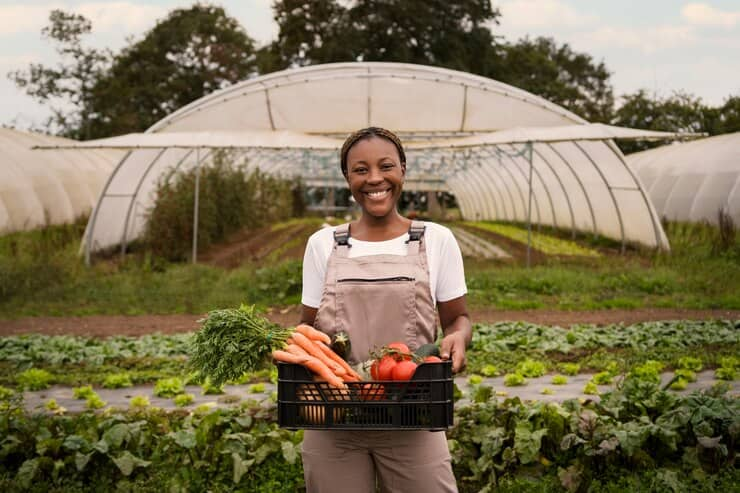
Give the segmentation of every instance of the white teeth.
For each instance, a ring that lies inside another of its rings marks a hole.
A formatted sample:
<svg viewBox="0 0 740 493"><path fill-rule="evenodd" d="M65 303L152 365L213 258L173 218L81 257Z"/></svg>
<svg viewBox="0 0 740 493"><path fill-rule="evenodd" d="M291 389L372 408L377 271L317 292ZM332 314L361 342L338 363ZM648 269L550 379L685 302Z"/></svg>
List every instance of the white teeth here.
<svg viewBox="0 0 740 493"><path fill-rule="evenodd" d="M373 198L378 198L383 196L388 192L386 191L382 191L378 192L369 192L368 195Z"/></svg>

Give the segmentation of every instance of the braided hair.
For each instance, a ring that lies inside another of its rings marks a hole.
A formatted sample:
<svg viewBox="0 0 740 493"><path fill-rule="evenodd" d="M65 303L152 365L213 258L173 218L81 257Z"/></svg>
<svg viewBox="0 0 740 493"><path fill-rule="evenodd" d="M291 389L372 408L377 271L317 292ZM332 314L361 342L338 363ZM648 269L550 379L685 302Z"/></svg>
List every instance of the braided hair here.
<svg viewBox="0 0 740 493"><path fill-rule="evenodd" d="M399 155L401 164L405 167L406 161L406 156L401 142L397 135L386 129L378 127L369 127L357 131L353 133L345 140L340 153L340 166L343 174L346 178L348 174L347 167L347 157L350 150L357 142L375 137L384 139L395 145Z"/></svg>

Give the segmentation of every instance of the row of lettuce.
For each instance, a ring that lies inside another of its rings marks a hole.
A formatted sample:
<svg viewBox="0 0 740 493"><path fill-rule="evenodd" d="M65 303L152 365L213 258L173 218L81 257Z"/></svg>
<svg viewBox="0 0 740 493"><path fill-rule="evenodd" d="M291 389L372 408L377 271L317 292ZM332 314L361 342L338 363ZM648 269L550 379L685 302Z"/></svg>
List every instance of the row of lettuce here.
<svg viewBox="0 0 740 493"><path fill-rule="evenodd" d="M460 491L711 491L740 485L737 456L740 433L740 400L726 395L727 385L682 396L636 376L629 376L614 390L602 395L600 401L571 399L561 404L490 398L490 392L476 392L477 399L464 406L457 406L454 426L447 433ZM217 491L292 492L304 489L299 448L303 432L281 429L275 424L276 408L248 400L231 409L198 408L171 412L140 404L127 410L89 411L74 415L28 414L17 393L3 401L0 413L0 488L4 491Z"/></svg>

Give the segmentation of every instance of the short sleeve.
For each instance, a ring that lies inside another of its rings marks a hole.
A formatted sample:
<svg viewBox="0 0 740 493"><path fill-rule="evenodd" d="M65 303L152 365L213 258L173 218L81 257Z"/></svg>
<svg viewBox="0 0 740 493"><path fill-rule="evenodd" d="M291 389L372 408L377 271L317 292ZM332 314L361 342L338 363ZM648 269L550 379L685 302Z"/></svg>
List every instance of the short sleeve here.
<svg viewBox="0 0 740 493"><path fill-rule="evenodd" d="M315 235L309 238L304 254L302 278L302 304L314 308L318 308L321 300L326 271L326 258L320 254L320 242L318 237Z"/></svg>
<svg viewBox="0 0 740 493"><path fill-rule="evenodd" d="M441 239L439 255L437 258L438 266L438 275L436 280L435 295L437 302L443 302L452 300L461 297L467 293L462 255L458 243L449 229L443 228L444 233Z"/></svg>

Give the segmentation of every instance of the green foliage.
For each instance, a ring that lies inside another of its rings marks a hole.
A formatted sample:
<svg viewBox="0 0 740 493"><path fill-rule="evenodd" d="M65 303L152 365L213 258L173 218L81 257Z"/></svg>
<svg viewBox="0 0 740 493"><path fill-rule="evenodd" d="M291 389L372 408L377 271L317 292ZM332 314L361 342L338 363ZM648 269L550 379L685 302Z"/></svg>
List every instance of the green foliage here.
<svg viewBox="0 0 740 493"><path fill-rule="evenodd" d="M102 386L105 388L115 389L120 388L131 387L133 384L130 377L129 373L120 373L106 376L103 382Z"/></svg>
<svg viewBox="0 0 740 493"><path fill-rule="evenodd" d="M23 389L35 391L36 390L43 390L49 388L54 378L52 374L45 370L36 368L31 368L18 374L17 380L19 386Z"/></svg>
<svg viewBox="0 0 740 493"><path fill-rule="evenodd" d="M473 374L468 377L468 383L471 385L479 385L483 380L482 376L480 375Z"/></svg>
<svg viewBox="0 0 740 493"><path fill-rule="evenodd" d="M662 362L651 360L649 360L644 363L633 368L630 372L630 376L643 381L659 384L661 380L660 373L665 366Z"/></svg>
<svg viewBox="0 0 740 493"><path fill-rule="evenodd" d="M523 375L516 373L509 373L504 376L504 386L518 386L525 385L527 382Z"/></svg>
<svg viewBox="0 0 740 493"><path fill-rule="evenodd" d="M568 383L568 379L566 376L562 375L553 375L551 379L551 383L555 385L564 385Z"/></svg>
<svg viewBox="0 0 740 493"><path fill-rule="evenodd" d="M201 385L201 391L202 395L218 395L224 393L223 385L215 385L209 380L211 379L206 379Z"/></svg>
<svg viewBox="0 0 740 493"><path fill-rule="evenodd" d="M44 405L44 408L50 411L55 411L59 409L60 407L56 400L57 399L51 399L47 400Z"/></svg>
<svg viewBox="0 0 740 493"><path fill-rule="evenodd" d="M551 389L547 387L544 387L540 392L541 394L546 395L553 395L554 393L555 392Z"/></svg>
<svg viewBox="0 0 740 493"><path fill-rule="evenodd" d="M598 395L601 393L600 392L595 382L591 381L590 381L585 384L585 385L582 391L584 394L591 395Z"/></svg>
<svg viewBox="0 0 740 493"><path fill-rule="evenodd" d="M612 383L613 378L613 374L607 371L603 371L593 375L591 381L597 385L608 385Z"/></svg>
<svg viewBox="0 0 740 493"><path fill-rule="evenodd" d="M686 356L678 359L677 365L680 369L685 370L689 370L693 372L697 372L703 369L702 359L690 356Z"/></svg>
<svg viewBox="0 0 740 493"><path fill-rule="evenodd" d="M95 394L95 393L91 385L83 386L73 388L73 395L75 399L83 400Z"/></svg>
<svg viewBox="0 0 740 493"><path fill-rule="evenodd" d="M102 400L98 394L93 392L92 394L86 397L86 408L92 410L99 409L105 407L106 402Z"/></svg>
<svg viewBox="0 0 740 493"><path fill-rule="evenodd" d="M257 383L259 384L254 384L249 387L249 393L256 394L265 392L265 384L263 383Z"/></svg>
<svg viewBox="0 0 740 493"><path fill-rule="evenodd" d="M155 384L153 392L155 396L169 398L173 397L184 392L184 385L182 379L176 377L158 380Z"/></svg>
<svg viewBox="0 0 740 493"><path fill-rule="evenodd" d="M737 373L736 369L728 367L720 367L715 370L715 377L719 380L723 380L732 381L737 378Z"/></svg>
<svg viewBox="0 0 740 493"><path fill-rule="evenodd" d="M198 248L204 250L213 244L224 240L230 235L244 228L255 229L273 222L286 219L292 212L293 189L294 183L262 173L258 169L248 174L244 168L232 165L235 157L226 150L213 153L211 165L201 166L200 170L179 171L166 176L158 183L155 193L154 205L148 212L148 218L144 235L144 242L154 255L173 261L186 260L191 254L196 174L200 174L199 183L199 209Z"/></svg>
<svg viewBox="0 0 740 493"><path fill-rule="evenodd" d="M580 371L580 365L577 363L561 363L559 366L560 370L567 375L573 376L577 375Z"/></svg>
<svg viewBox="0 0 740 493"><path fill-rule="evenodd" d="M526 359L517 365L517 372L523 376L529 378L534 378L542 376L546 373L546 366L543 362L530 359Z"/></svg>
<svg viewBox="0 0 740 493"><path fill-rule="evenodd" d="M486 364L480 370L482 374L483 375L487 377L492 377L497 375L498 374L498 370L495 365L490 364Z"/></svg>
<svg viewBox="0 0 740 493"><path fill-rule="evenodd" d="M680 369L675 370L675 376L687 382L695 382L697 379L696 374L694 371L678 368Z"/></svg>
<svg viewBox="0 0 740 493"><path fill-rule="evenodd" d="M130 399L130 407L133 409L141 409L146 408L150 406L150 401L148 397L144 395L136 395Z"/></svg>
<svg viewBox="0 0 740 493"><path fill-rule="evenodd" d="M550 255L564 255L590 257L600 257L598 251L589 248L583 247L574 242L543 234L533 231L531 234L531 243L533 248L543 253ZM491 222L467 222L463 224L495 233L510 239L526 244L528 235L527 230L513 225Z"/></svg>
<svg viewBox="0 0 740 493"><path fill-rule="evenodd" d="M282 346L292 331L271 322L259 314L254 306L241 305L239 309L226 309L210 311L203 321L200 330L195 333L191 344L189 365L191 369L198 371L201 378L209 378L214 385L220 385L227 381L237 379L247 372L258 370L265 366L273 350Z"/></svg>
<svg viewBox="0 0 740 493"><path fill-rule="evenodd" d="M671 383L670 387L672 390L679 391L686 389L687 385L688 385L689 381L683 378L678 378L672 383Z"/></svg>
<svg viewBox="0 0 740 493"><path fill-rule="evenodd" d="M175 405L178 407L185 407L193 403L195 398L194 394L186 393L182 393L184 394L179 394L175 396L173 400Z"/></svg>

